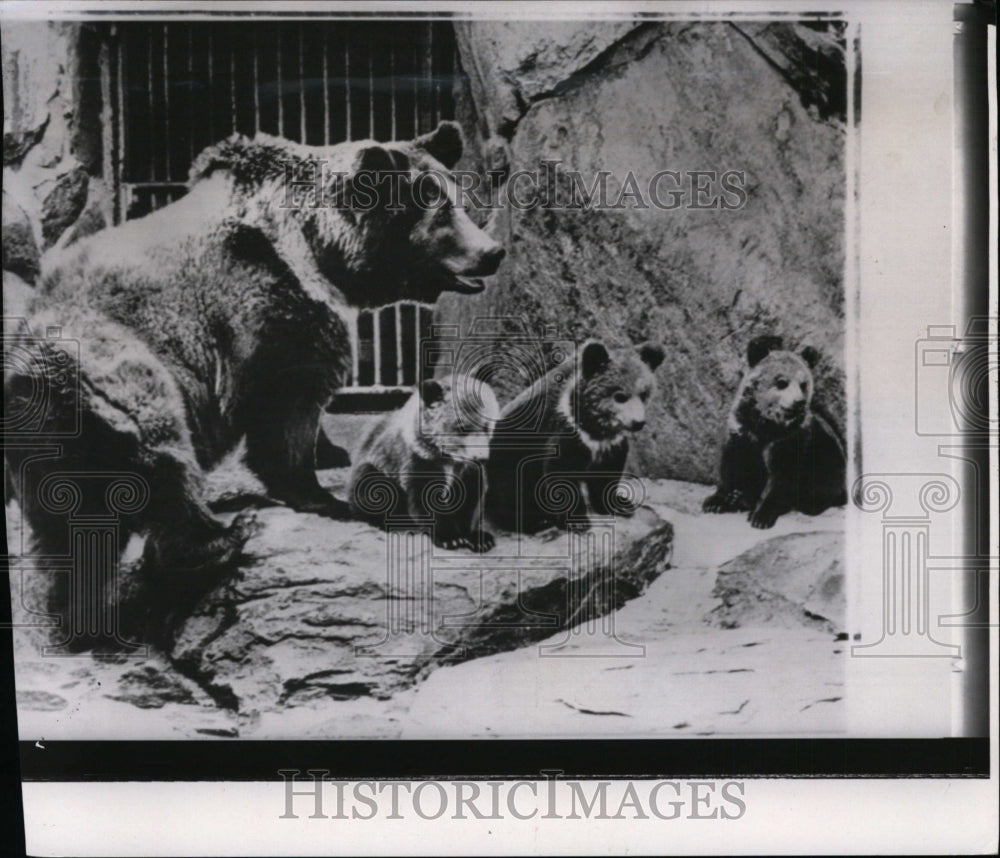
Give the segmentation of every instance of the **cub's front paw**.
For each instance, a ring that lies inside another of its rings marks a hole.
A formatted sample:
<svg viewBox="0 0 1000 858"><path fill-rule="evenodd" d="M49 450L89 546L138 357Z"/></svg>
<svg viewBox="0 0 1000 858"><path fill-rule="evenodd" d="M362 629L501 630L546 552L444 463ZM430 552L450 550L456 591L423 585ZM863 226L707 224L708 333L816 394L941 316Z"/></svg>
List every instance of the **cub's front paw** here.
<svg viewBox="0 0 1000 858"><path fill-rule="evenodd" d="M484 553L490 551L495 545L495 540L494 535L486 531L482 531L477 537L472 547L475 552Z"/></svg>
<svg viewBox="0 0 1000 858"><path fill-rule="evenodd" d="M238 514L231 523L227 532L232 543L240 549L251 538L256 535L263 529L263 525L258 519L256 513L252 511L243 511Z"/></svg>
<svg viewBox="0 0 1000 858"><path fill-rule="evenodd" d="M721 513L727 511L724 497L720 492L715 492L704 500L702 507L703 511L709 513Z"/></svg>
<svg viewBox="0 0 1000 858"><path fill-rule="evenodd" d="M718 490L704 500L702 507L703 511L709 513L722 513L738 511L747 511L752 509L751 505L740 491L734 490L727 492Z"/></svg>
<svg viewBox="0 0 1000 858"><path fill-rule="evenodd" d="M287 505L298 512L311 513L337 520L348 520L352 518L349 506L346 502L326 493L322 496L318 495L305 498L293 498L286 501Z"/></svg>
<svg viewBox="0 0 1000 858"><path fill-rule="evenodd" d="M762 529L768 529L773 527L778 517L778 513L771 509L760 506L747 517L753 528Z"/></svg>

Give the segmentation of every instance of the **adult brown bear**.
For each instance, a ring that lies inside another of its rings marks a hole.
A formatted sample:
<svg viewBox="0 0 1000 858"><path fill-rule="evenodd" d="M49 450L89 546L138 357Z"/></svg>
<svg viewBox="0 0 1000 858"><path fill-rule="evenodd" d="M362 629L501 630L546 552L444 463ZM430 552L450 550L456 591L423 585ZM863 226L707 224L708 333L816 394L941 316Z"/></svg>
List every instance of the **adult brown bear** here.
<svg viewBox="0 0 1000 858"><path fill-rule="evenodd" d="M319 416L343 380L350 358L349 319L356 309L410 299L433 302L442 291L479 292L479 277L494 274L505 252L462 211L450 171L462 153L458 125L443 122L434 132L407 143L352 142L326 148L305 146L272 136L233 137L204 151L193 164L187 196L155 213L83 239L47 262L29 322L9 345L5 385L7 460L39 556L69 555L67 515L107 514L108 486L92 487L91 475L130 475L143 498L120 507L120 545L134 532L146 535L145 565L174 573L220 567L232 560L252 531L251 517L243 513L227 529L208 511L200 490L201 475L246 436L247 461L272 496L298 510L345 518L348 505L320 488L313 469ZM50 589L53 610L65 611L66 581ZM71 508L53 491L78 475ZM56 451L42 459L27 444Z"/></svg>

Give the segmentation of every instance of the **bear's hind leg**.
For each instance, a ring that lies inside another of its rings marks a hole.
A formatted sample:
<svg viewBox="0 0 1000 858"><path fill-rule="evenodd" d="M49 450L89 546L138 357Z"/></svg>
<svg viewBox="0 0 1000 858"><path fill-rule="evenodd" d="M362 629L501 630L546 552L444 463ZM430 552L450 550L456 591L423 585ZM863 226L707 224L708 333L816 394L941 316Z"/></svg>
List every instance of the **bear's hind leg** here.
<svg viewBox="0 0 1000 858"><path fill-rule="evenodd" d="M321 409L316 398L300 396L289 402L288 397L278 398L263 405L247 419L251 424L247 430L247 463L263 482L270 494L297 511L314 513L342 520L349 519L351 515L348 504L332 495L321 487L316 476L315 454Z"/></svg>

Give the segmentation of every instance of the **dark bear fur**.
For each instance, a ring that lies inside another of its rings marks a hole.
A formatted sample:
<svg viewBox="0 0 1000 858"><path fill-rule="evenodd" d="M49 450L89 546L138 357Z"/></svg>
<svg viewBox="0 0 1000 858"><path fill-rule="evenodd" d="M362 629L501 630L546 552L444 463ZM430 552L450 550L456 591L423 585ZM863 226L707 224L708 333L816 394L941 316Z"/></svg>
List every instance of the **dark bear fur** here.
<svg viewBox="0 0 1000 858"><path fill-rule="evenodd" d="M814 383L812 369L820 356L809 346L798 355L783 349L780 338L765 335L750 342L747 353L748 366L736 395L729 419L728 435L722 451L718 489L702 504L706 512L748 511L751 524L757 528L771 528L779 516L793 509L811 515L846 503L846 458L844 445L830 418L813 402Z"/></svg>
<svg viewBox="0 0 1000 858"><path fill-rule="evenodd" d="M379 421L366 436L357 450L348 490L352 513L380 527L430 524L433 544L449 549L466 548L482 553L494 547L494 536L483 529L482 510L486 480L485 465L491 435L500 411L494 392L485 382L457 373L447 378L424 381L403 407Z"/></svg>
<svg viewBox="0 0 1000 858"><path fill-rule="evenodd" d="M491 444L488 472L487 510L490 520L503 529L532 533L550 526L588 527L587 501L596 515L631 515L636 505L621 493L620 483L629 450L628 434L641 429L645 422L646 404L654 386L653 372L665 358L662 346L649 342L636 349L608 349L602 342L591 341L525 390L503 408Z"/></svg>
<svg viewBox="0 0 1000 858"><path fill-rule="evenodd" d="M146 535L146 566L164 573L226 565L251 533L251 516L242 515L227 529L209 512L201 495L201 475L246 436L247 462L273 497L300 511L346 518L348 505L321 488L314 473L319 416L345 378L351 351L347 320L357 307L377 306L405 298L433 302L443 290L470 292L483 288L474 278L494 274L504 251L456 205L456 188L448 171L461 153L461 135L454 123L443 123L435 132L408 143L351 142L322 149L260 134L253 140L237 135L203 152L192 167L189 193L184 198L148 216L89 236L53 255L44 268L30 323L10 341L4 392L8 415L32 409L39 389L45 388L44 412L21 441L56 450L45 459L26 446L8 443L5 457L40 556L67 556L67 516L39 499L39 487L53 474L131 473L150 488L146 508L121 518L120 546L134 533ZM307 175L311 160L326 161L321 200L291 206L287 177ZM412 189L418 180L437 189L437 204L429 208ZM51 588L51 610L66 611L65 588ZM362 176L367 176L367 209L345 200L357 200ZM61 360L72 365L66 381L48 369ZM100 512L101 496L83 500L83 511ZM68 437L63 428L78 419L80 431Z"/></svg>

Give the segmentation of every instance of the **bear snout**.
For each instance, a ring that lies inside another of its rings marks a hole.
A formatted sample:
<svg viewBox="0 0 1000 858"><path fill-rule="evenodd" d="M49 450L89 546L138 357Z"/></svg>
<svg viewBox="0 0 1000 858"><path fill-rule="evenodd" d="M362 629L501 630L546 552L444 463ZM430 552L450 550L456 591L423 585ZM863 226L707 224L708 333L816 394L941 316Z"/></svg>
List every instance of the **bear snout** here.
<svg viewBox="0 0 1000 858"><path fill-rule="evenodd" d="M632 432L636 432L640 430L644 427L646 422L645 419L637 419L630 422L628 426L628 430Z"/></svg>
<svg viewBox="0 0 1000 858"><path fill-rule="evenodd" d="M479 277L492 275L498 270L499 266L506 254L505 248L499 244L494 243L493 246L482 252L479 256L475 265L474 270L465 272L466 275Z"/></svg>

